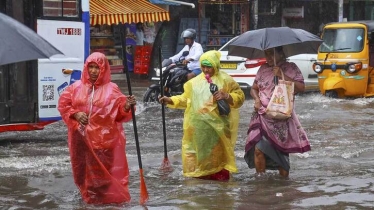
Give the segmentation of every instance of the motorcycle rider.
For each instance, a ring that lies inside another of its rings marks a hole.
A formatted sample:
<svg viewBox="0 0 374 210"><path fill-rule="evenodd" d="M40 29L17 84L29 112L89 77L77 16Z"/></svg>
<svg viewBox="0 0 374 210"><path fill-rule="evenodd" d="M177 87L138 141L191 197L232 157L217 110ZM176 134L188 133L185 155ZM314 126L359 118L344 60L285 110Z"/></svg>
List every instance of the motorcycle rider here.
<svg viewBox="0 0 374 210"><path fill-rule="evenodd" d="M200 56L203 54L203 49L200 43L195 42L196 36L196 30L189 28L188 28L181 33L181 38L184 39L184 43L186 44L182 50L177 54L169 58L174 62L172 63L179 61L179 59L182 55L184 51L189 51L189 55L185 57L185 60L183 60L183 64L188 66L186 67L192 72L187 74L187 79L189 80L196 76L200 74L201 72L199 61Z"/></svg>

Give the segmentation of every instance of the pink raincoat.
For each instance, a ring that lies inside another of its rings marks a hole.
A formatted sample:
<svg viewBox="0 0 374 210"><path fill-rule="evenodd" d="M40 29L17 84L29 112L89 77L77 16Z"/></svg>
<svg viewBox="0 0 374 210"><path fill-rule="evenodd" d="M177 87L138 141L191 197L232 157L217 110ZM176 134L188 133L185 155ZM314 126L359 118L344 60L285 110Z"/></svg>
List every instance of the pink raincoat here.
<svg viewBox="0 0 374 210"><path fill-rule="evenodd" d="M248 135L245 148L245 152L247 152L259 142L264 135L275 148L285 153L303 153L311 150L308 138L294 110L292 113L291 118L284 120L278 120L267 118L265 115L266 108L271 98L275 86L273 82L274 74L271 66L264 64L260 68L256 76L255 83L256 81L259 89L259 95L262 106L258 111L253 113L249 126ZM283 62L278 64L282 69L284 74L296 81L304 83L303 75L295 63Z"/></svg>
<svg viewBox="0 0 374 210"><path fill-rule="evenodd" d="M125 151L125 144L126 140L122 123L131 120L132 116L131 109L128 113L123 110L127 97L123 95L117 85L111 82L110 66L104 54L100 53L93 53L87 58L84 68L81 80L74 83L65 90L61 95L59 100L58 109L62 117L68 128L68 140L73 174L75 183L80 190L83 200L88 203L98 204L130 202L130 198L128 186L129 171ZM89 81L88 64L94 62L100 67L100 72L98 78L94 84ZM81 128L79 124L74 118L74 114L81 111L86 113L89 117L88 124Z"/></svg>

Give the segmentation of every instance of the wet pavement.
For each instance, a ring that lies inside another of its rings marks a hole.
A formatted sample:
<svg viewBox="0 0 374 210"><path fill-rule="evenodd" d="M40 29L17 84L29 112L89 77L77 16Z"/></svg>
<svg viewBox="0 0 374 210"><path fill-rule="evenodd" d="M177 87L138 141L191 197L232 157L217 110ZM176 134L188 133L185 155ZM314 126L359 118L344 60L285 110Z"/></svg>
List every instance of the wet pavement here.
<svg viewBox="0 0 374 210"><path fill-rule="evenodd" d="M183 111L167 109L166 116L168 151L169 159L174 170L169 173L162 173L159 169L163 159L163 141L161 109L160 104L144 104L140 101L137 106L136 119L143 163L144 175L150 199L145 206L139 206L139 195L140 181L132 121L124 124L127 140L127 153L130 170L130 191L132 198L131 203L118 206L95 206L84 204L73 182L67 146L67 129L61 121L54 123L39 131L0 133L0 209L168 209L298 209L374 209L374 179L372 175L374 171L374 126L373 119L374 111L374 98L346 99L332 99L322 96L318 93L307 93L296 97L295 108L300 120L310 139L312 151L302 154L290 154L291 165L290 178L286 180L279 178L276 171L268 171L265 177L256 178L254 169L248 169L243 159L245 138L250 115L253 110L253 100L248 97L240 111L241 117L236 152L239 173L233 175L231 180L226 183L188 178L183 178L180 153L182 133ZM150 82L141 78L132 78L133 92L139 101ZM127 88L123 78L113 79L127 95Z"/></svg>
<svg viewBox="0 0 374 210"><path fill-rule="evenodd" d="M129 75L131 84L132 87L136 89L137 88L149 87L153 82L148 78L148 75L143 75L130 73ZM112 82L116 83L123 91L127 90L128 86L127 82L127 78L126 74L111 74Z"/></svg>

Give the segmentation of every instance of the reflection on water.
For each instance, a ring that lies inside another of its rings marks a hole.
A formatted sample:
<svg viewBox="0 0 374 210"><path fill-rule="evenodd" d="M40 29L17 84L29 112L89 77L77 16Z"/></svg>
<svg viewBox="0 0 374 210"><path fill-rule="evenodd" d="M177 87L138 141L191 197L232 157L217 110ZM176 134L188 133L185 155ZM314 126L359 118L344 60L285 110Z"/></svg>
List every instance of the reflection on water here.
<svg viewBox="0 0 374 210"><path fill-rule="evenodd" d="M131 203L118 206L93 206L85 204L81 201L79 193L74 184L72 178L66 139L66 126L61 122L57 122L40 131L3 133L0 137L0 209L157 209L275 209L355 209L374 208L373 184L374 146L374 125L372 117L374 113L373 98L351 99L347 100L327 98L316 93L296 96L295 109L311 142L312 152L290 155L291 168L289 180L279 178L276 171L269 171L264 177L256 178L254 169L248 169L243 159L245 138L250 115L253 110L253 99L246 100L240 112L241 117L236 152L239 173L233 175L229 182L217 182L183 177L180 152L182 135L183 111L166 109L167 142L168 156L174 170L166 174L159 170L164 157L164 147L162 127L161 104L137 104L136 117L145 179L150 199L146 208L139 206L140 180L132 122L124 123L127 139L127 152L130 170L130 191L132 198Z"/></svg>

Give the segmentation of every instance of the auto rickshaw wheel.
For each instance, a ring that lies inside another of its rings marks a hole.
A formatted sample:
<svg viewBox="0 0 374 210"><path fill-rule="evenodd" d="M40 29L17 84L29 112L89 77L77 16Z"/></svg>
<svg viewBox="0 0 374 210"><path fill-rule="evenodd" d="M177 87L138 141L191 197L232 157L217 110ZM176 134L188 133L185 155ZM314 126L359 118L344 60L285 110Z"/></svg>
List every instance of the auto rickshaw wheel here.
<svg viewBox="0 0 374 210"><path fill-rule="evenodd" d="M338 94L337 91L333 90L329 90L328 91L327 90L325 94L327 97L334 98L338 98Z"/></svg>

